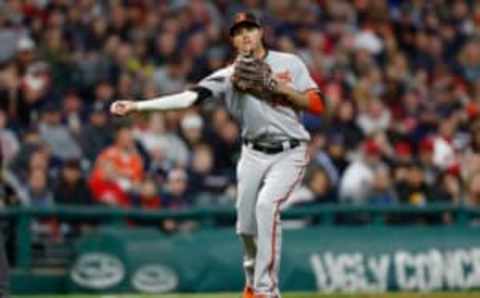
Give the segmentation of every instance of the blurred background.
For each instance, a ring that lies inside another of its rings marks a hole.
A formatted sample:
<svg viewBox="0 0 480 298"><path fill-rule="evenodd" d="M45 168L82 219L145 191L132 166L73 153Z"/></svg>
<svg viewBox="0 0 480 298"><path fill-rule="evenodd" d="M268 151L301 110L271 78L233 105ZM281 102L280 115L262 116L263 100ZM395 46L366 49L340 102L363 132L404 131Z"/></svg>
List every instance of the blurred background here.
<svg viewBox="0 0 480 298"><path fill-rule="evenodd" d="M240 152L239 126L220 102L211 102L180 112L138 114L125 119L113 118L107 110L114 99L143 99L184 90L215 70L231 63L234 54L229 44L228 23L234 12L249 10L261 14L265 24L266 43L270 48L298 54L307 65L313 78L332 103L333 109L329 115L318 117L305 113L303 120L312 137L310 147L311 160L304 182L284 207L287 211L298 207L361 208L376 210L409 207L430 211L429 206L449 206L435 213L386 215L379 220L386 225L453 226L458 220L456 210L474 210L480 205L480 1L414 0L248 0L238 1L216 0L104 0L2 0L0 4L0 141L3 164L0 188L0 205L5 211L3 224L7 241L9 259L13 266L60 268L69 264L74 240L97 227L99 218L77 218L74 222L58 220L56 211L43 218L31 217L25 229L19 232L18 214L6 212L21 207L51 210L67 206L70 213L105 207L130 212L141 211L181 213L202 208L227 210L225 216L208 222L209 227L231 227L234 222L231 211L235 203L235 168ZM169 216L148 225L167 235L201 230L205 220L178 220ZM363 213L333 215L330 224L353 226L370 225L375 218ZM313 216L285 222L287 226L300 229L319 224ZM137 218L126 222L131 229L146 224ZM478 216L468 216L467 225L478 224ZM17 246L26 232L28 248Z"/></svg>

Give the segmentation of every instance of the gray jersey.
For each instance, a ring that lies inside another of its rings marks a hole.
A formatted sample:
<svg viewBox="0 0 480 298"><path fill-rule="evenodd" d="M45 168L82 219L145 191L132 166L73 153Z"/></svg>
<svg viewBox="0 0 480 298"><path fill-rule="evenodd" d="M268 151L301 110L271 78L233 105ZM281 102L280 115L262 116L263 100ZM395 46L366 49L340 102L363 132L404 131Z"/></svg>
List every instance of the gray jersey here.
<svg viewBox="0 0 480 298"><path fill-rule="evenodd" d="M242 127L242 138L250 140L276 140L295 139L307 141L310 140L310 136L304 127L301 121L301 112L295 109L284 100L280 100L271 102L259 99L252 95L236 91L231 82L231 78L234 68L232 64L215 72L198 83L199 86L209 89L213 94L213 98L223 98L229 111L240 123ZM303 62L296 55L274 51L268 51L265 61L270 65L275 79L287 83L296 90L302 92L312 89L317 89L317 86L310 76L307 68Z"/></svg>

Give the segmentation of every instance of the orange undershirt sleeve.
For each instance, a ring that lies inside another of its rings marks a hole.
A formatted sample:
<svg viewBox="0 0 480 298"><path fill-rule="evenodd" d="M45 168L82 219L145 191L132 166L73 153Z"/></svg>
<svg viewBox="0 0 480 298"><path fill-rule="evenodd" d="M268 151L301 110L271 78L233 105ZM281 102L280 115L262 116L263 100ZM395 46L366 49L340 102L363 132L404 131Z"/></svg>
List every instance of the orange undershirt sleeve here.
<svg viewBox="0 0 480 298"><path fill-rule="evenodd" d="M309 106L308 111L314 114L320 114L324 112L325 108L324 102L321 93L316 90L310 90L312 91L307 91L307 95L309 100Z"/></svg>

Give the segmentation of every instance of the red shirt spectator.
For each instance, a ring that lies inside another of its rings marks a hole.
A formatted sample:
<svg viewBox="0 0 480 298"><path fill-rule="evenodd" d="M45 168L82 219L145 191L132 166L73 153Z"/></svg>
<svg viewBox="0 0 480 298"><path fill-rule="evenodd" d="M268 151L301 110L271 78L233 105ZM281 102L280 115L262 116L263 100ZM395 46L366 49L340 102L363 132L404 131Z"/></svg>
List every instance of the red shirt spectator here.
<svg viewBox="0 0 480 298"><path fill-rule="evenodd" d="M95 166L90 177L89 183L94 197L97 201L110 205L125 207L130 206L131 202L128 194L136 190L143 179L144 174L143 161L141 155L137 152L130 127L122 127L117 131L115 143L103 151L96 160Z"/></svg>

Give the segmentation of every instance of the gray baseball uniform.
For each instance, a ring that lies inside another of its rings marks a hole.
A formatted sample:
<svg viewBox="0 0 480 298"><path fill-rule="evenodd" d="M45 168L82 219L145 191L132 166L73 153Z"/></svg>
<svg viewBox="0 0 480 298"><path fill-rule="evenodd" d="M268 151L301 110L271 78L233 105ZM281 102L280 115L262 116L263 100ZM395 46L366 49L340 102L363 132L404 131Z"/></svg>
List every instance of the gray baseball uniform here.
<svg viewBox="0 0 480 298"><path fill-rule="evenodd" d="M289 196L302 179L308 160L306 142L311 139L301 122L301 112L295 109L285 101L269 102L257 98L249 94L239 92L232 87L231 79L234 68L232 65L217 71L197 84L211 91L214 98L223 98L228 110L239 122L242 128L242 136L244 143L240 160L237 166L238 187L237 208L237 233L243 238L245 249L244 265L248 284L252 285L257 293L265 294L269 297L279 297L278 282L278 275L281 247L280 206ZM311 78L305 64L296 55L269 50L264 60L269 64L276 79L288 84L296 90L301 92L319 88ZM280 145L283 151L274 153L263 151L262 148L276 145ZM293 144L290 140L296 140Z"/></svg>

